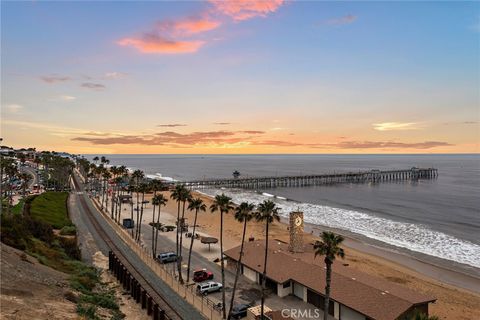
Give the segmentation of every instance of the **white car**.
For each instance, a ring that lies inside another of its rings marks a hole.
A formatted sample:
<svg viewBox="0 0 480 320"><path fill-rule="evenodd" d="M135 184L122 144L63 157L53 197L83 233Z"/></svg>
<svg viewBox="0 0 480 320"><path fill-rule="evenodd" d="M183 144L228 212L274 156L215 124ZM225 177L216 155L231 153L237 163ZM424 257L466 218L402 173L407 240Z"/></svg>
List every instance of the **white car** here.
<svg viewBox="0 0 480 320"><path fill-rule="evenodd" d="M222 288L222 284L212 281L207 281L209 282L204 282L197 285L197 291L199 294L203 294L206 295L213 292L220 291Z"/></svg>

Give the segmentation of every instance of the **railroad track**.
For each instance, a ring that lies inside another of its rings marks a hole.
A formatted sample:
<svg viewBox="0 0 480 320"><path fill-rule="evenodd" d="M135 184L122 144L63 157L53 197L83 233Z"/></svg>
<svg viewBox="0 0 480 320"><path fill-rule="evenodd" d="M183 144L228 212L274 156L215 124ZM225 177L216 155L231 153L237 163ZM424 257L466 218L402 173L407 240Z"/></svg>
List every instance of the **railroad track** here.
<svg viewBox="0 0 480 320"><path fill-rule="evenodd" d="M138 281L142 282L142 286L152 298L165 313L165 318L172 320L183 319L181 315L177 312L175 308L169 304L155 288L149 284L148 280L143 276L141 271L128 261L129 260L122 252L115 242L101 226L95 217L91 209L88 205L83 195L79 195L78 197L80 204L96 232L98 233L110 249L115 255L118 258L122 261L125 267L133 274ZM75 175L74 175L72 180L76 191L78 192L82 191Z"/></svg>

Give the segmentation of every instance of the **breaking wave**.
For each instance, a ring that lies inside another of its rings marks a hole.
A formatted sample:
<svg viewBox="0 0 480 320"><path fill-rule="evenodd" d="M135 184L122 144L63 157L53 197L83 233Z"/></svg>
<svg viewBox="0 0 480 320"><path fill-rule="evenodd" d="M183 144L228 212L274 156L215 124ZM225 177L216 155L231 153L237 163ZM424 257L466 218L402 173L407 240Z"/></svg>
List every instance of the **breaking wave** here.
<svg viewBox="0 0 480 320"><path fill-rule="evenodd" d="M289 212L297 210L304 212L305 223L339 229L362 235L388 244L424 254L480 268L480 246L469 241L460 239L444 233L430 229L423 225L396 221L387 219L362 212L351 210L315 204L290 201L272 195L226 189L214 190L202 191L211 196L220 193L224 193L231 197L234 203L238 204L245 201L257 204L267 199L274 200L281 209L281 216L286 217Z"/></svg>

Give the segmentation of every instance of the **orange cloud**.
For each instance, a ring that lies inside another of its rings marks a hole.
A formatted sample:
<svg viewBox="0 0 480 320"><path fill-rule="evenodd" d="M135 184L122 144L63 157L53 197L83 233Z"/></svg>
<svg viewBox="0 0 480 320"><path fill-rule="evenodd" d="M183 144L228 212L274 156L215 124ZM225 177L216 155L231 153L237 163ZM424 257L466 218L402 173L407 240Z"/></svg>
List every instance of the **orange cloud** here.
<svg viewBox="0 0 480 320"><path fill-rule="evenodd" d="M141 52L150 54L154 53L167 54L193 53L198 51L205 43L204 41L194 40L196 41L183 41L169 40L156 35L146 35L141 38L125 38L118 41L117 44L124 46L130 46L135 48Z"/></svg>
<svg viewBox="0 0 480 320"><path fill-rule="evenodd" d="M221 13L227 15L231 17L236 21L240 21L249 19L255 17L259 16L264 17L270 13L276 12L275 11L286 2L283 0L246 0L224 1L212 0L209 2L214 5L216 10Z"/></svg>
<svg viewBox="0 0 480 320"><path fill-rule="evenodd" d="M191 35L205 32L213 30L217 28L221 25L221 22L212 19L207 17L205 18L199 18L191 17L182 20L176 21L171 21L159 22L157 25L159 31L174 35Z"/></svg>

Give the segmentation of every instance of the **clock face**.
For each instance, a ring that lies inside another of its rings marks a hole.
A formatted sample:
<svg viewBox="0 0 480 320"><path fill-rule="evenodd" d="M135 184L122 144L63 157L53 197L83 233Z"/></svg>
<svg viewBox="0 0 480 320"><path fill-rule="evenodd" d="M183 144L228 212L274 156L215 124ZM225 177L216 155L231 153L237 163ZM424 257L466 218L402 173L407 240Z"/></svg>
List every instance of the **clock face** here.
<svg viewBox="0 0 480 320"><path fill-rule="evenodd" d="M295 225L298 226L300 226L302 223L302 218L300 217L296 217L295 221Z"/></svg>

